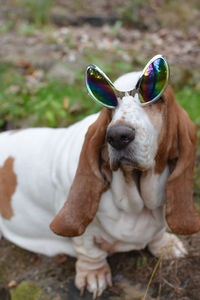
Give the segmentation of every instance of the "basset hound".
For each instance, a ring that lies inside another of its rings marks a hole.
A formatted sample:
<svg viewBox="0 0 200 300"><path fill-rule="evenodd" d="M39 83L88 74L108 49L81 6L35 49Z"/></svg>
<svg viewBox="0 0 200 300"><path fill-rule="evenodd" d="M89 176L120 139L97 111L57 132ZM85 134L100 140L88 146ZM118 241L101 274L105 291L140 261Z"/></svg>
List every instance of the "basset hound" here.
<svg viewBox="0 0 200 300"><path fill-rule="evenodd" d="M127 93L119 100L115 109L103 108L100 113L94 114L65 129L35 128L0 133L0 233L8 240L25 249L51 256L64 253L77 257L75 284L82 294L85 288L96 296L100 295L106 287L112 285L111 271L105 257L112 253L147 248L153 255L168 258L182 257L188 254L181 240L173 234L166 232L167 226L176 234L191 234L200 231L200 219L193 203L193 171L195 160L196 129L188 115L175 100L172 88L169 84L160 98L156 102L141 106L138 96ZM117 90L130 90L137 82L141 72L133 72L120 77L114 85Z"/></svg>

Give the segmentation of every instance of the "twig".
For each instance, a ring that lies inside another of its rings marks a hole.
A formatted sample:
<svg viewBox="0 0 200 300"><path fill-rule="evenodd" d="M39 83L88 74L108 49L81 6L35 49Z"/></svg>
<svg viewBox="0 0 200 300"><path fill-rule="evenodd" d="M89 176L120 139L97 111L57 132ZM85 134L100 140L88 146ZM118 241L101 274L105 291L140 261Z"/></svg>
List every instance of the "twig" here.
<svg viewBox="0 0 200 300"><path fill-rule="evenodd" d="M150 286L152 281L157 269L158 269L159 266L162 259L162 257L161 255L157 262L155 267L152 273L146 289L144 297L143 296L142 300L146 300L146 299L148 292Z"/></svg>
<svg viewBox="0 0 200 300"><path fill-rule="evenodd" d="M158 297L157 295L158 300L160 299L162 287L162 261L160 262L159 275L159 284L158 293Z"/></svg>
<svg viewBox="0 0 200 300"><path fill-rule="evenodd" d="M177 290L181 290L180 291L184 289L180 288L182 287L174 286L172 283L168 282L164 277L163 280L166 284L172 288L177 291Z"/></svg>

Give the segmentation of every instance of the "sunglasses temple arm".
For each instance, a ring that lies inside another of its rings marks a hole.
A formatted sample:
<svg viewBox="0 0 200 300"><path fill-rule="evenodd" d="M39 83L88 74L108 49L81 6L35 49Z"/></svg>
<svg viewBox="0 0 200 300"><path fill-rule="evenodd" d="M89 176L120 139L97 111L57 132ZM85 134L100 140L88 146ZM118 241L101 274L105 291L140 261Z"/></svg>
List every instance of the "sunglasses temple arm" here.
<svg viewBox="0 0 200 300"><path fill-rule="evenodd" d="M115 89L114 91L116 96L116 97L121 99L125 96L125 92L122 92Z"/></svg>
<svg viewBox="0 0 200 300"><path fill-rule="evenodd" d="M138 88L136 88L134 89L129 92L130 94L130 96L134 97L137 92L138 94Z"/></svg>

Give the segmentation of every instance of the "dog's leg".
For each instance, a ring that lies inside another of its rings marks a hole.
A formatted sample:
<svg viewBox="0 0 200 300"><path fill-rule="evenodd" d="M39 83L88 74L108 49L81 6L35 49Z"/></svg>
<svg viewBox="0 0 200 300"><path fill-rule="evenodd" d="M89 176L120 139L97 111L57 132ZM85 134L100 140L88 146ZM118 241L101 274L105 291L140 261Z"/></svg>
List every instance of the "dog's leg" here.
<svg viewBox="0 0 200 300"><path fill-rule="evenodd" d="M74 243L75 249L77 253L76 272L75 283L76 287L80 290L82 296L85 289L92 293L94 298L101 295L105 288L112 285L111 273L110 268L106 260L107 253L98 248L95 244L94 239L88 236L86 238L84 235L81 237L74 238Z"/></svg>
<svg viewBox="0 0 200 300"><path fill-rule="evenodd" d="M174 234L170 234L170 233L165 232L161 234L156 238L156 239L151 242L148 246L149 249L152 254L157 257L161 257L165 259L179 258L183 257L187 255L187 251L184 246L181 240L176 236Z"/></svg>

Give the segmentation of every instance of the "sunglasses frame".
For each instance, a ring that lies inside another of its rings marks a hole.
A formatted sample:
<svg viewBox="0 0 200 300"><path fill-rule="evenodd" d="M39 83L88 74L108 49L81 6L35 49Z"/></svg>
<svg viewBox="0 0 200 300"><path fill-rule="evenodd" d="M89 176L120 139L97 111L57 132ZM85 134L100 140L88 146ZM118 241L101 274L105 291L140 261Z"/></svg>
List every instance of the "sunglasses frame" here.
<svg viewBox="0 0 200 300"><path fill-rule="evenodd" d="M95 97L91 91L90 93L90 89L87 83L87 75L88 69L92 67L92 68L96 70L106 79L113 89L113 91L116 97L116 99L120 97L120 98L124 96L126 94L123 91L121 92L115 88L114 84L112 82L109 78L100 68L93 64L89 65L88 64L86 71L86 86L88 90L90 96L92 97L94 101L102 106L110 108L115 108L118 106L115 106L104 104Z"/></svg>
<svg viewBox="0 0 200 300"><path fill-rule="evenodd" d="M144 106L154 102L162 95L166 88L168 84L170 73L170 71L169 66L165 57L160 54L154 56L147 64L144 68L137 82L136 87L136 88L130 91L129 91L133 97L137 92L139 97L141 105L143 105ZM166 83L162 90L155 98L150 101L146 102L142 102L141 98L140 97L140 91L139 91L143 76L145 72L148 68L155 60L160 59L158 58L162 58L164 61L167 68L167 76Z"/></svg>
<svg viewBox="0 0 200 300"><path fill-rule="evenodd" d="M146 65L141 73L141 74L136 84L135 88L131 89L128 91L121 91L117 90L112 82L106 74L99 68L96 65L92 64L87 67L86 72L86 84L89 94L93 99L94 101L102 106L110 108L116 108L117 106L108 105L104 104L95 97L91 91L91 90L88 85L87 80L87 75L88 69L92 67L93 68L99 72L108 82L111 86L118 102L118 98L121 98L127 95L127 94L134 97L137 93L138 94L140 102L141 105L144 106L149 105L156 101L157 99L161 97L161 96L165 90L168 84L170 73L169 66L165 57L160 54L154 56ZM166 83L162 90L155 98L150 101L146 102L143 102L140 97L140 88L141 84L144 74L147 69L155 60L159 59L159 57L163 59L167 68L167 76Z"/></svg>

